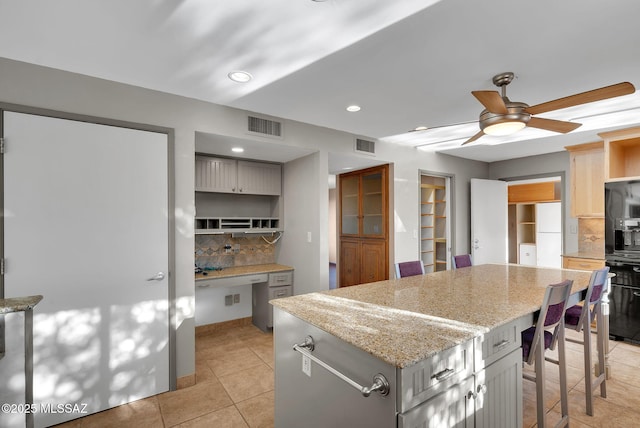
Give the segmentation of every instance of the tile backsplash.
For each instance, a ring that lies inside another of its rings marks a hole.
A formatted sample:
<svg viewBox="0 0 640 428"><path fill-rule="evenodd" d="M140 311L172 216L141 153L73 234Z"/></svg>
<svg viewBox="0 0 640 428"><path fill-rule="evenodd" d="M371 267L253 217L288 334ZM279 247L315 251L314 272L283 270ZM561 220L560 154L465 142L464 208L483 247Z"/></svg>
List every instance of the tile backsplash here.
<svg viewBox="0 0 640 428"><path fill-rule="evenodd" d="M601 253L604 255L604 218L578 218L578 246L580 252L595 253Z"/></svg>
<svg viewBox="0 0 640 428"><path fill-rule="evenodd" d="M271 263L275 263L276 257L276 245L268 244L261 236L233 237L229 234L221 235L200 234L195 236L195 262L197 266L204 269L209 268L223 268ZM267 237L268 241L273 241L274 237Z"/></svg>

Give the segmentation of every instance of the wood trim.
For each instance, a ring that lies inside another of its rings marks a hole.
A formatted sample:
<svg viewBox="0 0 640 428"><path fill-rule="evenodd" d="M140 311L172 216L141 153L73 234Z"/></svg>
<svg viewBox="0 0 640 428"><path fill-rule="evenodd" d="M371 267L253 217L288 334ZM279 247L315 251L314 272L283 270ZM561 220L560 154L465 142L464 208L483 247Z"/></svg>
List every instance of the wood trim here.
<svg viewBox="0 0 640 428"><path fill-rule="evenodd" d="M604 141L596 141L598 142L587 143L569 146L565 146L565 149L570 152L585 150L604 149Z"/></svg>
<svg viewBox="0 0 640 428"><path fill-rule="evenodd" d="M629 128L625 129L606 132L598 133L599 136L606 140L614 140L631 138L640 137L640 127Z"/></svg>

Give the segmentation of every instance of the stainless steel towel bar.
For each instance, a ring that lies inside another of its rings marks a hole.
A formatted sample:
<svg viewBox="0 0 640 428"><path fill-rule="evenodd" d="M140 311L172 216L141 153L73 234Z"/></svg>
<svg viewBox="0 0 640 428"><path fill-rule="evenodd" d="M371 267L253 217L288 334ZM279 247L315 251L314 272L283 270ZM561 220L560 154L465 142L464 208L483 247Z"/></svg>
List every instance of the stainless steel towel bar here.
<svg viewBox="0 0 640 428"><path fill-rule="evenodd" d="M307 357L357 390L365 397L369 397L372 392L377 391L380 395L385 396L389 394L390 386L388 381L383 374L379 373L374 376L372 385L368 387L363 386L321 360L310 353L314 349L315 345L311 336L307 336L302 344L294 344L292 349Z"/></svg>

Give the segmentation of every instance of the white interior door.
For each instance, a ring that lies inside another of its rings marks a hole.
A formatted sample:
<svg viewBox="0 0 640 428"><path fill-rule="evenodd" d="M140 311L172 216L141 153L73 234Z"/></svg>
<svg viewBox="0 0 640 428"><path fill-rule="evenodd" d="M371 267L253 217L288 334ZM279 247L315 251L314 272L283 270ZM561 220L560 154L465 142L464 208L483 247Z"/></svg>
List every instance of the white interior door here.
<svg viewBox="0 0 640 428"><path fill-rule="evenodd" d="M45 406L78 405L72 409L91 413L169 390L168 243L168 137L164 134L5 111L4 202L5 297L41 294L44 298L34 311L34 402ZM17 354L0 360L0 373L4 386L4 402L23 402L22 319L7 317L7 348ZM80 417L82 412L36 412L36 426L45 426ZM0 426L16 426L14 422L1 419L10 415L0 415ZM19 425L24 423L23 415L19 415Z"/></svg>
<svg viewBox="0 0 640 428"><path fill-rule="evenodd" d="M507 183L503 181L479 179L471 179L471 238L472 258L474 264L496 263L508 263L508 206Z"/></svg>

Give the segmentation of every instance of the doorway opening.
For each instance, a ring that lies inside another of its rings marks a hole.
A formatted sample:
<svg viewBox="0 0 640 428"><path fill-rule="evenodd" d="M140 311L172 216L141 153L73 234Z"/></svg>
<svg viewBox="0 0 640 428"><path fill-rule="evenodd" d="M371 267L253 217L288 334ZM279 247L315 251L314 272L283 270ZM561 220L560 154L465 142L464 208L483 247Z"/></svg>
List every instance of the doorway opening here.
<svg viewBox="0 0 640 428"><path fill-rule="evenodd" d="M554 174L550 176L512 180L508 182L508 262L513 263L533 266L561 268L562 264L563 242L563 174Z"/></svg>

